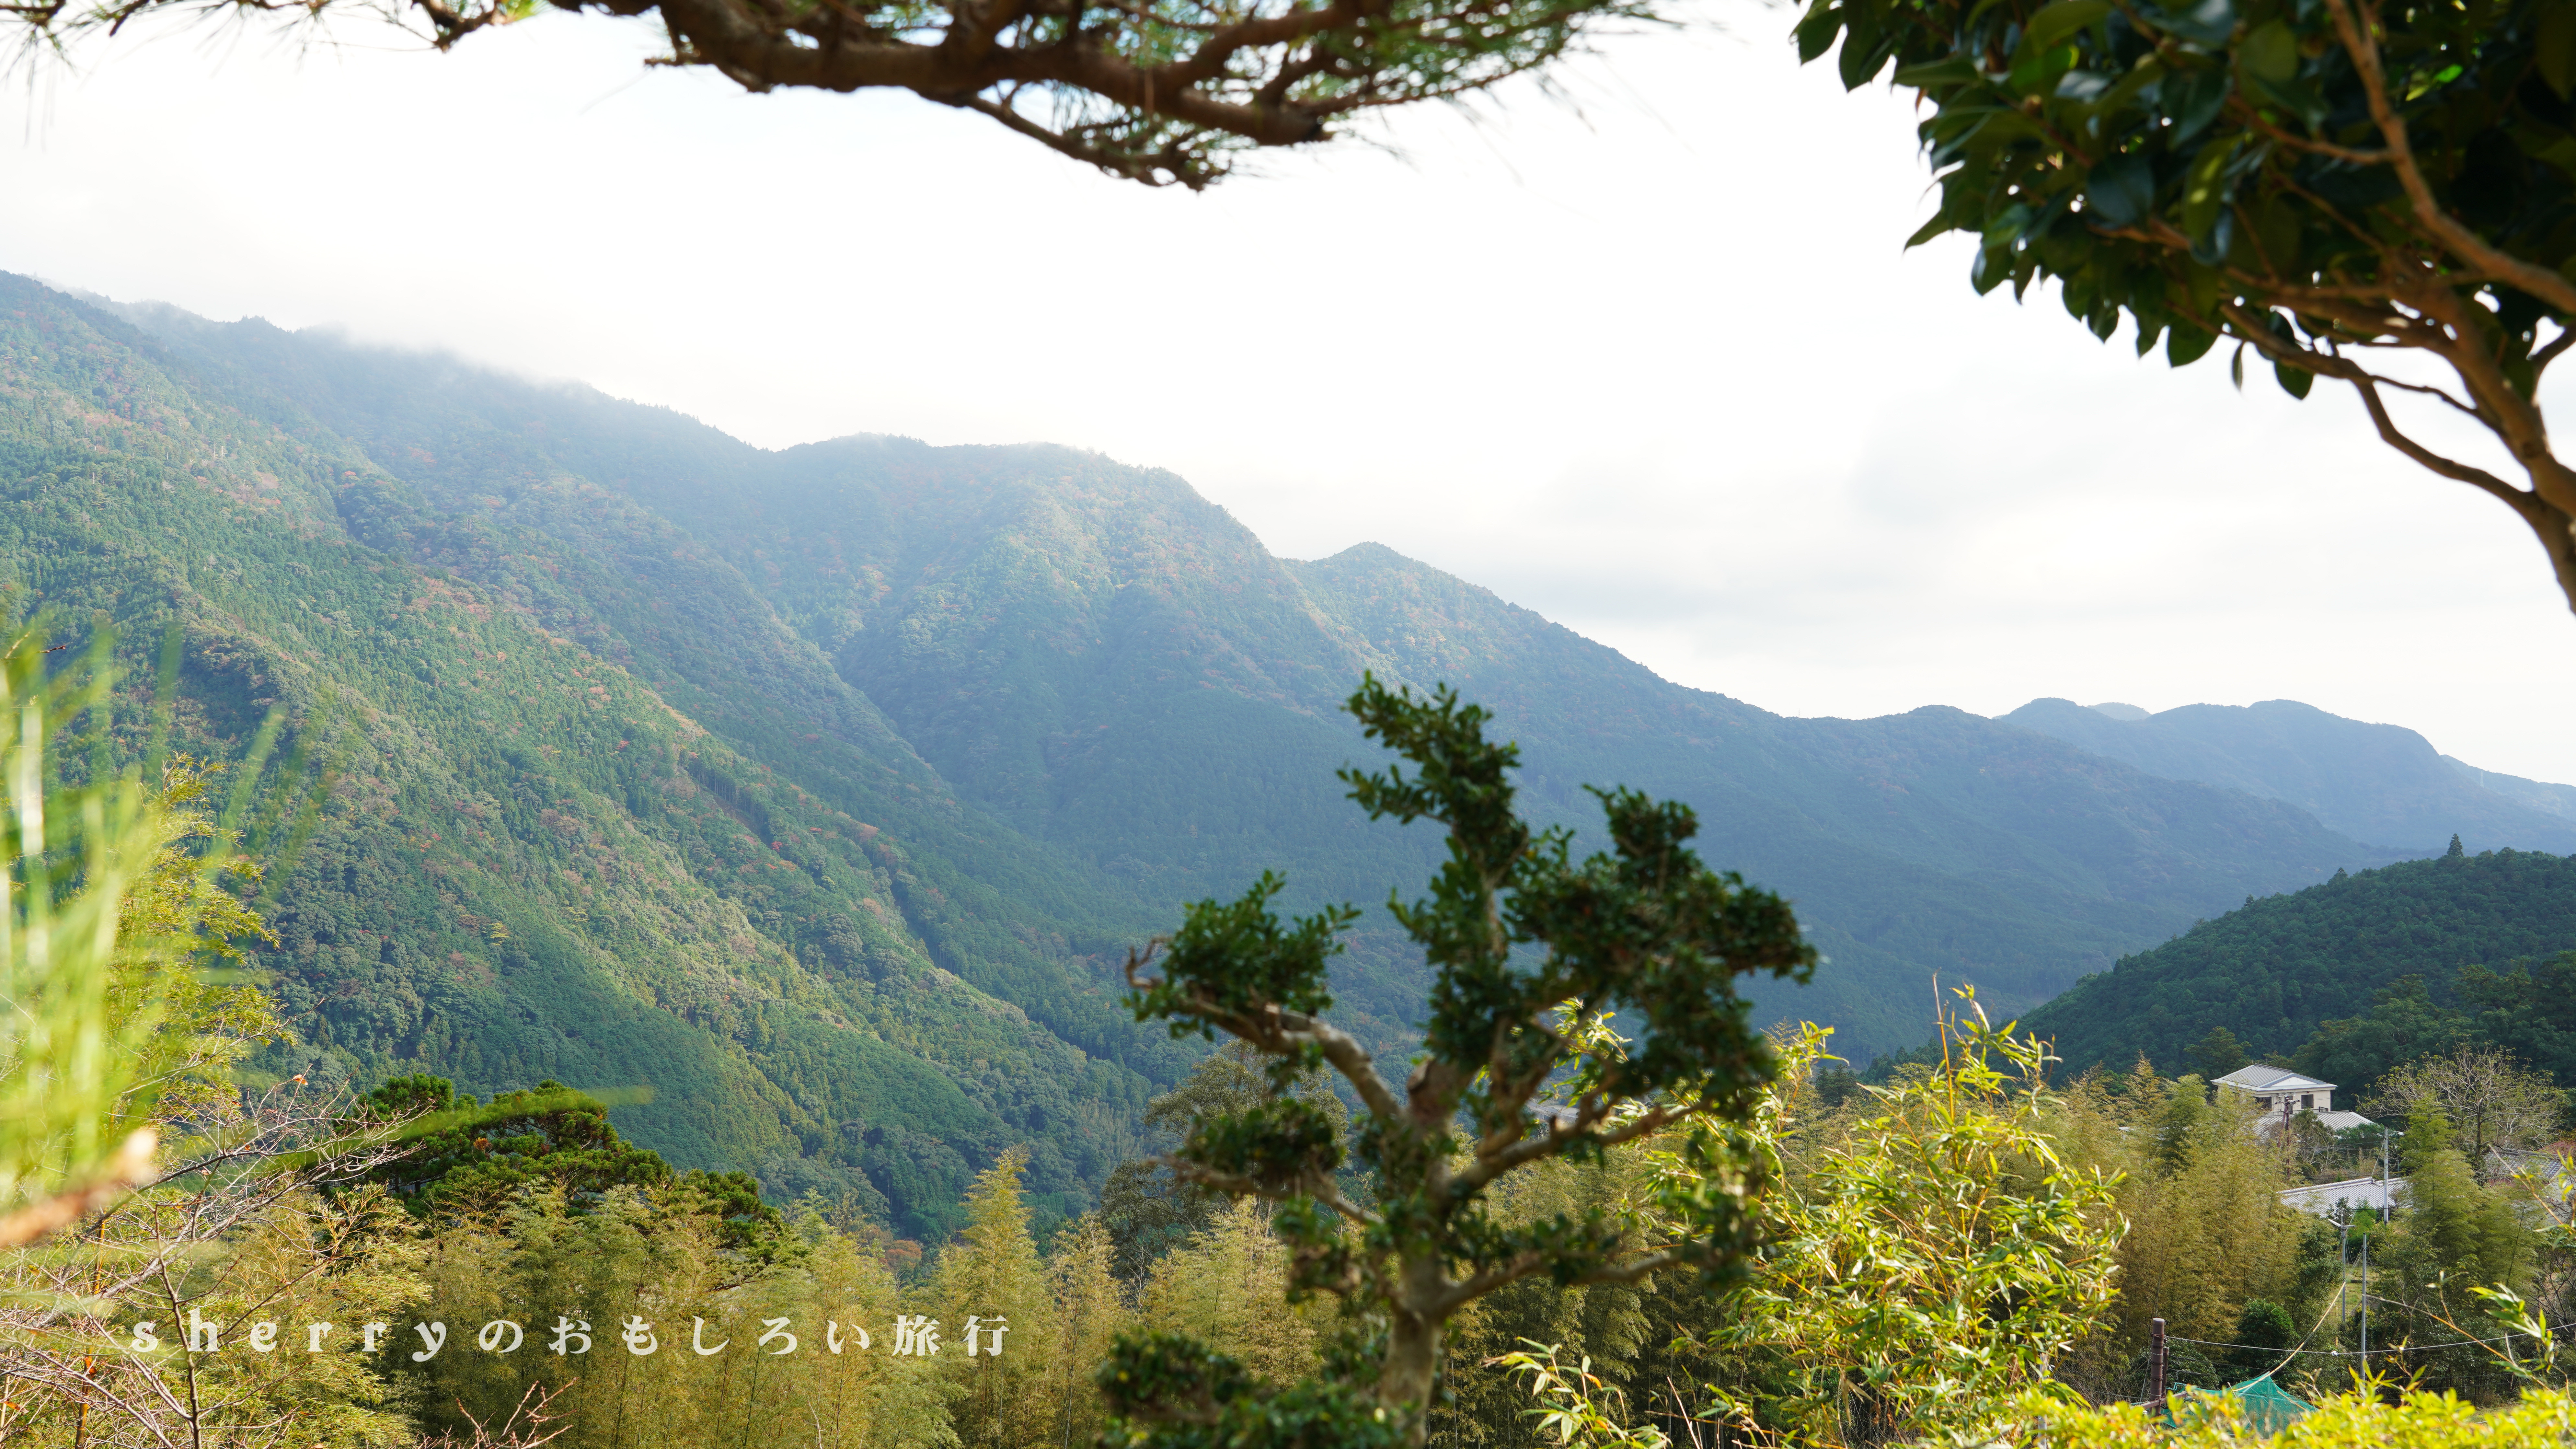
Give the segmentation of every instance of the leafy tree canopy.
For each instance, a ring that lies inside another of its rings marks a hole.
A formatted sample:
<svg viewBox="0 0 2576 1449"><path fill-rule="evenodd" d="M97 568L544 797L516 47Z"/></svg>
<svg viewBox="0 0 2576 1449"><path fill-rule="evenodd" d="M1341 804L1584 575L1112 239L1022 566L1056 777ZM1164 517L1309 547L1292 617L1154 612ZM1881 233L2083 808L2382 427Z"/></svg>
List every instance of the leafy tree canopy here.
<svg viewBox="0 0 2576 1449"><path fill-rule="evenodd" d="M1816 960L1782 899L1705 868L1685 846L1698 824L1689 808L1623 789L1600 791L1613 850L1576 861L1568 830L1536 831L1514 811L1515 746L1486 739L1487 713L1444 687L1426 699L1369 678L1347 704L1367 732L1413 766L1340 774L1370 816L1446 825L1448 854L1424 899L1388 903L1434 972L1422 1049L1400 1089L1386 1082L1358 1040L1323 1021L1336 934L1359 914L1346 906L1283 922L1269 907L1285 883L1269 872L1239 900L1199 902L1173 936L1129 957L1132 1009L1180 1034L1228 1035L1260 1051L1278 1088L1320 1064L1340 1073L1361 1103L1354 1156L1375 1176L1377 1204L1363 1207L1340 1191L1341 1132L1314 1101L1285 1094L1200 1121L1174 1158L1177 1171L1218 1190L1276 1201L1275 1226L1296 1248L1295 1291L1333 1293L1381 1333L1320 1379L1278 1392L1258 1385L1239 1362L1173 1334L1123 1341L1100 1382L1137 1432L1205 1444L1420 1442L1448 1318L1486 1293L1542 1274L1560 1285L1636 1281L1666 1268L1694 1267L1711 1280L1736 1278L1757 1231L1745 1201L1762 1172L1740 1139L1778 1058L1749 1021L1735 979L1754 972L1804 979ZM1592 1160L1609 1148L1670 1132L1686 1169L1668 1174L1653 1220L1595 1210L1506 1225L1489 1210L1488 1191L1510 1172L1551 1159ZM1621 1010L1644 1018L1635 1041L1622 1041L1607 1024Z"/></svg>
<svg viewBox="0 0 2576 1449"><path fill-rule="evenodd" d="M2066 309L2106 341L2129 318L2142 356L2161 340L2176 367L2232 340L2238 381L2248 352L2272 363L2281 387L2304 399L2319 375L2353 385L2384 441L2436 473L2477 487L2508 505L2538 536L2572 605L2576 594L2576 474L2553 453L2536 396L2543 373L2576 339L2576 104L2576 12L2557 0L2437 5L2351 0L1997 0L1812 0L1797 35L1805 60L1839 47L1841 78L1855 89L1888 69L1930 103L1919 133L1941 185L1941 209L1912 240L1963 230L1980 238L1970 280L1979 291L2058 280ZM2401 426L2390 401L2417 395L2474 420L2504 445L2520 483L2442 452ZM2414 353L2448 371L2449 386L2426 384L2402 359Z"/></svg>
<svg viewBox="0 0 2576 1449"><path fill-rule="evenodd" d="M675 1206L713 1218L721 1247L757 1251L775 1244L785 1231L785 1216L762 1200L758 1181L750 1173L693 1171L679 1176L658 1153L627 1143L608 1120L606 1103L549 1079L528 1090L499 1093L487 1104L434 1075L416 1074L390 1079L367 1094L367 1107L381 1119L412 1119L410 1150L375 1173L416 1215L462 1215L499 1208L538 1184L555 1186L575 1212L614 1188L671 1189Z"/></svg>
<svg viewBox="0 0 2576 1449"><path fill-rule="evenodd" d="M1225 1200L1222 1195L1197 1182L1172 1174L1169 1163L1152 1157L1128 1161L1112 1171L1102 1193L1101 1216L1112 1241L1117 1273L1131 1280L1141 1276L1158 1256L1212 1227ZM1245 1043L1233 1041L1203 1059L1180 1086L1149 1101L1144 1124L1183 1139L1200 1124L1258 1108L1281 1095L1261 1067L1258 1053ZM1347 1133L1349 1113L1318 1069L1295 1083L1290 1093L1321 1112L1337 1143ZM1360 1183L1343 1184L1345 1195L1363 1191Z"/></svg>
<svg viewBox="0 0 2576 1449"><path fill-rule="evenodd" d="M2223 1025L2213 1027L2187 1054L2190 1065L2204 1077L2214 1079L2231 1073L2248 1064L2250 1058L2234 1033Z"/></svg>
<svg viewBox="0 0 2576 1449"><path fill-rule="evenodd" d="M1323 142L1368 113L1426 100L1460 100L1515 75L1544 70L1606 25L1655 19L1652 0L1148 0L1143 5L1090 0L561 0L560 9L656 19L670 43L658 64L710 68L755 93L788 86L841 92L895 87L984 117L1115 176L1155 185L1208 186L1249 149ZM331 0L5 0L0 9L34 43L59 45L90 32L112 32L153 11L321 14ZM400 0L380 7L443 51L474 32L530 17L541 0Z"/></svg>
<svg viewBox="0 0 2576 1449"><path fill-rule="evenodd" d="M2325 1021L2291 1059L2296 1069L2351 1090L2356 1095L2372 1089L2385 1074L2407 1062L2445 1051L2471 1039L2474 1030L2464 1014L2435 1002L2421 976L2408 975L2377 992L2367 1013Z"/></svg>
<svg viewBox="0 0 2576 1449"><path fill-rule="evenodd" d="M484 1105L442 1077L419 1073L388 1080L367 1095L369 1110L386 1119L417 1118L410 1151L377 1174L415 1213L443 1215L496 1207L538 1181L554 1181L574 1203L592 1199L613 1187L659 1188L672 1182L674 1172L657 1153L627 1144L607 1119L607 1109L599 1100L549 1080L528 1091L503 1092Z"/></svg>

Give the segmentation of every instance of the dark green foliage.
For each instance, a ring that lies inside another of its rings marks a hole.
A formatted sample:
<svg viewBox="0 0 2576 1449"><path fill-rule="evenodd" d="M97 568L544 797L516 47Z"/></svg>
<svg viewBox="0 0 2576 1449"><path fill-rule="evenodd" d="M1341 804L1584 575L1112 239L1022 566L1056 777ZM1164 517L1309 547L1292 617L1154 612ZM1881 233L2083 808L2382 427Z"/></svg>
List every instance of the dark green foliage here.
<svg viewBox="0 0 2576 1449"><path fill-rule="evenodd" d="M2387 160L2326 154L2335 143L2369 153L2383 145L2332 5L2251 2L2134 12L2090 0L1993 4L1970 16L1913 0L1818 0L1798 29L1801 53L1813 59L1843 36L1840 65L1847 85L1861 85L1897 62L1896 83L1921 88L1933 104L1920 129L1942 181L1942 210L1917 241L1957 228L1983 238L1974 279L1980 290L2056 275L2068 284L2071 312L2105 335L2125 310L2139 320L2142 353L2168 328L2177 366L2204 354L2220 331L2242 334L2218 306L2257 280L2292 284L2324 271L2373 278L2383 263L2369 228L2408 225L2408 203ZM2420 128L2440 192L2475 210L2480 230L2554 268L2576 255L2549 225L2571 196L2570 173L2548 147L2566 134L2565 75L2538 57L2546 4L2521 2L2464 11L2430 8L2376 10L2411 130ZM2464 285L2499 296L2511 291L2496 280L2462 278ZM2528 324L2540 311L2525 296L2510 303Z"/></svg>
<svg viewBox="0 0 2576 1449"><path fill-rule="evenodd" d="M1204 996L1210 1010L1232 1018L1267 1006L1317 1016L1332 1005L1326 977L1329 960L1340 949L1333 937L1360 916L1356 909L1335 906L1284 925L1267 907L1286 885L1279 876L1267 871L1241 900L1195 908L1164 950L1164 979L1139 993L1132 1002L1140 1020L1167 1019L1176 1035L1190 1031L1212 1040L1216 1030L1205 1015L1182 1012L1185 1003ZM1285 1062L1289 1074L1314 1062Z"/></svg>
<svg viewBox="0 0 2576 1449"><path fill-rule="evenodd" d="M1120 1338L1097 1380L1111 1413L1127 1423L1130 1443L1143 1438L1165 1449L1389 1449L1409 1442L1402 1418L1344 1382L1313 1381L1282 1387L1259 1382L1234 1360L1184 1335L1159 1332Z"/></svg>
<svg viewBox="0 0 2576 1449"><path fill-rule="evenodd" d="M1342 1156L1350 1115L1321 1070L1306 1073L1282 1092L1271 1073L1256 1068L1260 1056L1241 1042L1229 1041L1201 1061L1181 1085L1147 1104L1145 1126L1184 1144L1209 1125L1248 1120L1256 1138L1283 1112L1295 1112L1308 1134L1305 1144L1286 1143L1283 1152L1292 1176L1331 1171ZM1222 1196L1186 1177L1175 1177L1162 1158L1139 1158L1120 1164L1102 1191L1101 1212L1114 1244L1113 1268L1124 1279L1137 1280L1161 1254L1211 1226ZM1249 1140L1209 1144L1203 1150L1242 1158L1249 1155ZM1354 1178L1341 1184L1346 1195L1365 1202L1369 1185Z"/></svg>
<svg viewBox="0 0 2576 1449"><path fill-rule="evenodd" d="M2561 1088L2576 1089L2576 952L2564 952L2536 965L2517 964L2499 972L2480 966L2463 967L2451 983L2463 1009L2471 1014L2475 1035L2507 1051L2532 1068L2549 1074Z"/></svg>
<svg viewBox="0 0 2576 1449"><path fill-rule="evenodd" d="M2214 1389L2225 1387L2238 1380L2233 1370L2214 1359L2197 1345L2177 1342L2168 1345L2166 1382L2169 1390L2185 1387ZM2149 1366L2143 1356L2129 1368L2129 1380L2142 1386L2148 1382Z"/></svg>
<svg viewBox="0 0 2576 1449"><path fill-rule="evenodd" d="M1347 704L1367 732L1412 766L1341 773L1368 814L1444 824L1448 853L1424 898L1388 904L1433 971L1422 1049L1399 1097L1358 1042L1320 1021L1334 930L1354 913L1332 909L1287 926L1268 910L1281 882L1267 873L1240 900L1199 902L1164 949L1130 956L1133 1010L1178 1032L1219 1030L1270 1057L1274 1085L1323 1063L1339 1071L1363 1104L1353 1151L1377 1189L1374 1207L1350 1202L1333 1178L1341 1150L1322 1113L1301 1102L1270 1100L1199 1122L1177 1157L1184 1174L1230 1193L1255 1192L1280 1202L1275 1224L1296 1249L1295 1289L1329 1292L1387 1332L1373 1402L1417 1441L1437 1380L1443 1323L1469 1301L1519 1280L1632 1283L1664 1267L1695 1267L1706 1282L1737 1274L1753 1230L1737 1190L1759 1176L1722 1134L1745 1118L1775 1062L1734 983L1742 975L1805 976L1815 962L1784 901L1704 868L1686 846L1697 825L1689 809L1623 789L1600 792L1613 850L1575 860L1569 830L1536 830L1514 809L1516 746L1487 739L1488 714L1444 686L1427 698L1368 679ZM1702 1173L1699 1190L1669 1189L1661 1206L1679 1230L1651 1244L1598 1207L1507 1226L1485 1210L1488 1189L1512 1170L1559 1156L1578 1162L1665 1128ZM1294 1436L1344 1399L1328 1384L1282 1420L1220 1361L1191 1346L1139 1341L1122 1351L1130 1423ZM1636 1042L1621 1042L1607 1023L1622 1011L1644 1017Z"/></svg>
<svg viewBox="0 0 2576 1449"><path fill-rule="evenodd" d="M2433 1002L2422 977L2409 974L2374 994L2369 1012L2356 1016L2325 1021L2290 1060L2295 1069L2342 1086L2358 1100L2388 1071L2422 1057L2442 1054L2477 1037L2468 1014Z"/></svg>
<svg viewBox="0 0 2576 1449"><path fill-rule="evenodd" d="M2206 1079L2214 1080L2247 1065L2250 1059L2241 1042L2226 1026L2215 1026L2185 1054L2188 1065Z"/></svg>
<svg viewBox="0 0 2576 1449"><path fill-rule="evenodd" d="M547 1080L529 1091L504 1092L485 1105L457 1095L447 1079L414 1073L379 1085L363 1099L370 1110L386 1119L423 1118L415 1125L431 1129L405 1142L405 1155L372 1173L414 1212L426 1216L487 1213L504 1207L529 1187L542 1182L558 1189L575 1208L616 1187L657 1188L672 1180L671 1168L658 1154L624 1142L599 1101Z"/></svg>
<svg viewBox="0 0 2576 1449"><path fill-rule="evenodd" d="M2272 1372L2287 1362L2287 1351L2298 1344L2299 1328L2286 1308L2263 1298L2248 1299L2230 1337L2235 1347L2226 1351L2222 1361L2224 1371L2238 1381Z"/></svg>
<svg viewBox="0 0 2576 1449"><path fill-rule="evenodd" d="M786 1234L787 1221L781 1211L763 1200L760 1182L750 1174L738 1171L716 1173L697 1169L679 1179L674 1197L683 1207L708 1217L716 1225L718 1247L730 1251L761 1254L777 1250Z"/></svg>
<svg viewBox="0 0 2576 1449"><path fill-rule="evenodd" d="M2377 994L2414 975L2445 990L2463 968L2484 964L2502 969L2470 977L2508 1014L2547 993L2542 982L2512 976L2514 962L2549 959L2576 946L2576 858L2502 849L2462 858L2399 863L2246 905L2080 983L2027 1018L2028 1028L2054 1038L2070 1072L2100 1064L2123 1070L2142 1052L2155 1062L2180 1065L2193 1044L2224 1027L2254 1056L2278 1061L2300 1051L2325 1022L2371 1015ZM2532 1044L2555 1043L2568 1009L2545 1001ZM2365 1060L2363 1052L2337 1050L2336 1062ZM2348 1089L2369 1079L2328 1074Z"/></svg>
<svg viewBox="0 0 2576 1449"><path fill-rule="evenodd" d="M748 1172L694 1170L677 1176L659 1154L624 1141L598 1100L550 1081L479 1104L441 1077L416 1073L380 1084L363 1099L372 1112L387 1119L417 1118L404 1155L371 1173L418 1215L435 1218L497 1215L535 1186L549 1188L577 1215L613 1189L672 1190L660 1199L672 1208L709 1218L721 1249L756 1254L774 1251L785 1235L786 1217L762 1197L762 1183Z"/></svg>
<svg viewBox="0 0 2576 1449"><path fill-rule="evenodd" d="M2215 1114L2210 1104L2208 1084L2201 1078L2188 1075L2178 1079L2173 1096L2153 1119L2154 1153L2159 1170L2169 1175L2185 1167L2196 1150L2198 1137L2211 1125Z"/></svg>
<svg viewBox="0 0 2576 1449"><path fill-rule="evenodd" d="M2345 1235L2338 1225L2326 1219L2311 1217L2301 1224L2295 1270L2285 1311L2301 1335L2320 1322L2343 1280L2345 1264ZM2330 1342L2331 1329L2324 1337Z"/></svg>

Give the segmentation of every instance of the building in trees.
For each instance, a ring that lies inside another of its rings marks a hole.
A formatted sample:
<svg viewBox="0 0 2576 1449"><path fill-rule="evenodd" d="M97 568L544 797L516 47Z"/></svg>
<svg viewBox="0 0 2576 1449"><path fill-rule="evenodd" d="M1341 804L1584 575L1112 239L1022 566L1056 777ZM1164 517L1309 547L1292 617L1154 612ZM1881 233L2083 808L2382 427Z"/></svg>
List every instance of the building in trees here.
<svg viewBox="0 0 2576 1449"><path fill-rule="evenodd" d="M2266 1132L2288 1127L2301 1113L2314 1113L2320 1127L2336 1132L2378 1125L2355 1111L2333 1109L2332 1098L2337 1086L2284 1067L2256 1064L2237 1069L2214 1080L2218 1087L2248 1095L2258 1113L2257 1128Z"/></svg>

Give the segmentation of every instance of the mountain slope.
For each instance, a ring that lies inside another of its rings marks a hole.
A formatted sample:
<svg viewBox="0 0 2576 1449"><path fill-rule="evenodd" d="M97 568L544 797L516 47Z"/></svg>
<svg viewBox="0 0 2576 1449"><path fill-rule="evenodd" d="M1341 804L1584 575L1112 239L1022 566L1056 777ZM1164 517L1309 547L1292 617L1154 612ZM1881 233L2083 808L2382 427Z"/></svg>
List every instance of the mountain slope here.
<svg viewBox="0 0 2576 1449"><path fill-rule="evenodd" d="M2454 832L2473 850L2505 846L2563 852L2576 849L2576 790L2561 808L2550 808L2568 788L2487 775L2443 757L2415 730L2345 719L2294 701L2278 700L2243 706L2191 705L2131 720L2056 698L2032 702L1999 718L2168 778L2200 781L2298 805L2341 834L2419 853L2437 852Z"/></svg>
<svg viewBox="0 0 2576 1449"><path fill-rule="evenodd" d="M1036 1147L1031 1181L1058 1211L1075 1208L1133 1143L1135 1112L1187 1055L1122 1021L1107 986L1066 941L1107 898L1073 864L968 809L797 639L741 594L723 608L721 564L666 591L510 518L442 513L288 401L176 359L120 322L19 280L0 277L0 569L14 613L114 619L139 663L173 624L186 641L179 726L189 748L235 758L272 705L286 710L290 744L336 766L337 786L270 912L284 945L262 961L302 1039L268 1061L326 1082L429 1069L484 1092L552 1076L589 1086L652 1085L655 1100L620 1112L639 1137L688 1165L754 1166L782 1193L811 1188L919 1232L937 1232L972 1170L1017 1140ZM609 502L558 476L528 487L528 510L616 516ZM1009 985L1014 1001L977 989L975 976ZM1031 1019L1050 1011L1082 1047Z"/></svg>
<svg viewBox="0 0 2576 1449"><path fill-rule="evenodd" d="M151 308L93 309L15 279L0 296L0 422L21 529L0 542L27 603L115 614L140 659L168 620L186 625L185 713L197 747L237 759L272 699L343 782L273 910L287 945L264 960L304 1040L268 1063L330 1078L437 1069L482 1092L551 1075L586 1086L655 1085L619 1122L681 1160L755 1167L775 1194L838 1197L915 1233L937 1233L967 1172L1022 1141L1042 1206L1070 1212L1137 1139L1137 1108L1190 1057L1117 1010L1114 964L1194 896L1237 892L1265 865L1286 868L1301 903L1417 890L1439 841L1359 817L1331 770L1375 755L1337 708L1361 673L1461 686L1525 746L1524 797L1542 817L1583 827L1598 817L1582 785L1628 783L1694 804L1710 861L1787 891L1832 961L1808 991L1775 993L1768 1008L1835 1021L1852 1056L1919 1041L1935 973L2017 1010L2236 901L2388 860L2288 804L2155 775L2019 728L1940 708L1872 721L1796 720L1681 686L1475 586L1368 544L1318 562L1283 561L1176 477L1054 447L944 448L870 437L765 453L676 414L449 362ZM1421 968L1378 913L1336 973L1346 1021L1401 1060Z"/></svg>
<svg viewBox="0 0 2576 1449"><path fill-rule="evenodd" d="M1423 832L1368 825L1341 798L1333 767L1372 754L1337 708L1363 668L1422 686L1447 680L1489 705L1526 750L1525 794L1544 818L1580 826L1594 818L1584 783L1630 783L1698 806L1708 858L1790 892L1834 963L1805 994L1774 993L1771 1008L1834 1019L1860 1054L1916 1040L1932 977L1975 980L2010 1011L2253 891L2269 893L2387 858L2282 805L2150 776L1950 709L1867 722L1787 720L1722 696L1685 689L1485 591L1370 545L1315 563L1284 562L1178 478L1052 447L931 449L898 439L848 439L766 454L670 413L317 336L136 311L192 357L302 408L448 516L538 529L583 562L585 613L551 604L538 579L511 583L589 648L637 667L689 715L756 753L795 746L792 733L748 721L762 690L812 701L840 685L965 806L1052 850L1100 888L1079 915L1119 896L1159 923L1184 899L1236 891L1265 865L1285 868L1298 900L1376 899L1420 880L1438 843ZM612 620L606 602L623 580L653 579L709 616L697 636L775 627L797 635L799 649L760 643L782 662L724 678L674 656L634 605ZM1419 975L1380 917L1339 975L1355 1027L1400 1050ZM1047 1014L994 966L964 973L1090 1049L1097 1028ZM420 552L413 556L500 581L507 550Z"/></svg>
<svg viewBox="0 0 2576 1449"><path fill-rule="evenodd" d="M2028 1029L2054 1038L2070 1072L2101 1064L2124 1069L2141 1051L2168 1073L2183 1069L2185 1051L2214 1027L2227 1026L2253 1054L2282 1058L2302 1045L2323 1021L2360 1015L2370 1010L2374 993L2405 976L2422 976L2439 991L2462 966L2506 967L2576 948L2576 858L2507 849L2470 856L2402 862L2289 894L2256 900L2082 981L2026 1018Z"/></svg>

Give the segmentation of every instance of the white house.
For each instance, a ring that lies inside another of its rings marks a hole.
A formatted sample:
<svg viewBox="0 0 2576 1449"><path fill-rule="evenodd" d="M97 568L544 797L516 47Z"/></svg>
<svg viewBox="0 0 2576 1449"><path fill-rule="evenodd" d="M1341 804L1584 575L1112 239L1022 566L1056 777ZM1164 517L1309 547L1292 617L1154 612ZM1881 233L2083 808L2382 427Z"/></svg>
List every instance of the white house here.
<svg viewBox="0 0 2576 1449"><path fill-rule="evenodd" d="M2377 1124L2355 1112L2333 1110L2332 1099L2336 1084L2321 1081L2282 1067L2257 1064L2241 1068L2217 1079L2216 1085L2250 1096L2261 1116L2257 1121L2266 1130L2289 1124L2300 1112L2313 1112L2318 1122L2332 1132Z"/></svg>

